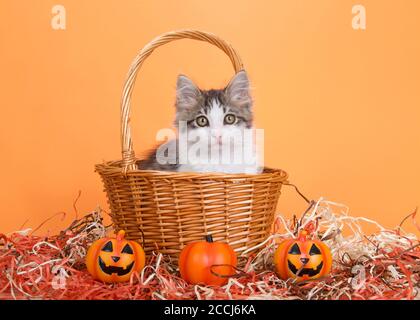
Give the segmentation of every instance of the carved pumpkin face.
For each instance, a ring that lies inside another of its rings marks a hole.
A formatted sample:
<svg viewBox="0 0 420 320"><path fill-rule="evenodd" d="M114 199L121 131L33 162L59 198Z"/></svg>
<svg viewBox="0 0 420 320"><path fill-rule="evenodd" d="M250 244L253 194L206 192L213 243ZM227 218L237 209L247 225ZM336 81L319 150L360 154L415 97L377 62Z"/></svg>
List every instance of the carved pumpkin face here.
<svg viewBox="0 0 420 320"><path fill-rule="evenodd" d="M331 268L332 260L331 254L329 248L322 242L318 240L307 240L307 231L302 231L297 239L289 239L282 242L277 249L274 256L274 261L278 275L283 279L294 278L298 281L316 279L329 273Z"/></svg>
<svg viewBox="0 0 420 320"><path fill-rule="evenodd" d="M137 242L123 239L125 233L122 229L118 233L116 238L106 238L100 239L93 243L89 249L86 258L86 264L88 270L94 278L106 282L123 282L129 280L132 272L135 271L139 272L144 267L145 261L145 255L143 249Z"/></svg>

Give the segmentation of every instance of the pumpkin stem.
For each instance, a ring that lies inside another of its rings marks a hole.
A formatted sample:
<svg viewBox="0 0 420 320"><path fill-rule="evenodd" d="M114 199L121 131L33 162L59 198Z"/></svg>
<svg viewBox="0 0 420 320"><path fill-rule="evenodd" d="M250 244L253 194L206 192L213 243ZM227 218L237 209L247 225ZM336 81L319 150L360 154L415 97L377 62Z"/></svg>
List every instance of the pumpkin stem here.
<svg viewBox="0 0 420 320"><path fill-rule="evenodd" d="M125 231L123 230L119 230L117 234L117 240L119 240L119 241L123 239L125 235Z"/></svg>
<svg viewBox="0 0 420 320"><path fill-rule="evenodd" d="M206 235L205 238L206 241L210 243L214 242L213 241L213 239L212 235Z"/></svg>
<svg viewBox="0 0 420 320"><path fill-rule="evenodd" d="M303 231L300 231L298 238L299 241L306 241L307 239L308 232L305 230L301 230Z"/></svg>

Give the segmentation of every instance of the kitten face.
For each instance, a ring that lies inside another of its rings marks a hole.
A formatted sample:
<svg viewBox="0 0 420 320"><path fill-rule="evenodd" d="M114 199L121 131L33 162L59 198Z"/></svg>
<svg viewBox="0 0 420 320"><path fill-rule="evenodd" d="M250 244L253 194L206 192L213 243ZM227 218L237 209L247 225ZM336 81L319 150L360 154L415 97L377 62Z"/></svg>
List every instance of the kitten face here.
<svg viewBox="0 0 420 320"><path fill-rule="evenodd" d="M179 75L177 83L176 110L175 126L179 129L178 138L164 143L150 153L146 159L139 164L140 168L164 171L195 172L248 173L253 174L260 173L263 169L261 159L256 152L246 146L254 145L254 141L245 139L246 133L252 132L252 101L250 93L248 77L244 70L236 74L225 88L220 90L200 90L187 76ZM184 138L187 138L186 145ZM169 152L173 155L168 156Z"/></svg>
<svg viewBox="0 0 420 320"><path fill-rule="evenodd" d="M249 83L247 75L245 71L241 71L235 75L226 88L219 90L200 90L187 76L179 75L177 83L176 116L175 124L177 127L180 121L186 121L189 133L202 141L208 141L209 145L217 148L223 147L224 137L231 135L233 130L248 128L252 128L252 101L249 90Z"/></svg>

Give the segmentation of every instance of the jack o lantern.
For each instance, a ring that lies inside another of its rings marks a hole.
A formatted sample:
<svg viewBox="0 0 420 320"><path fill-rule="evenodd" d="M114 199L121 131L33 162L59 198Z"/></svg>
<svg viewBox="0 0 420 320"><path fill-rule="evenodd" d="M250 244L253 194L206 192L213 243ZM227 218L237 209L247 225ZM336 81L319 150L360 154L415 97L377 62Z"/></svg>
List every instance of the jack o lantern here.
<svg viewBox="0 0 420 320"><path fill-rule="evenodd" d="M302 230L297 239L287 239L280 243L274 254L274 261L277 273L282 279L293 278L298 282L320 278L330 272L332 263L332 258L330 250L321 240L307 240L307 230Z"/></svg>
<svg viewBox="0 0 420 320"><path fill-rule="evenodd" d="M124 282L129 280L132 272L142 270L145 264L145 254L143 249L137 242L124 239L125 232L121 229L115 238L103 238L94 242L89 249L86 256L86 265L89 272L94 278L108 283L115 282Z"/></svg>
<svg viewBox="0 0 420 320"><path fill-rule="evenodd" d="M181 252L179 260L179 268L182 278L190 284L202 284L220 286L226 284L228 280L228 277L234 273L237 263L237 258L235 253L231 247L228 244L220 242L213 242L212 235L206 236L204 241L195 242L187 245Z"/></svg>

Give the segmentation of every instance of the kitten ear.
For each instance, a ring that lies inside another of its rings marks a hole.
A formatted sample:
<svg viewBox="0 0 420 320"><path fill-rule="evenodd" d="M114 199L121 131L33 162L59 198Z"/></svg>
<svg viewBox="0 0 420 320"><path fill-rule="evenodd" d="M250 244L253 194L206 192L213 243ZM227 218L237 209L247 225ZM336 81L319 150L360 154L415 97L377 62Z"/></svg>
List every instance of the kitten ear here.
<svg viewBox="0 0 420 320"><path fill-rule="evenodd" d="M251 94L250 96L249 80L246 71L241 70L232 78L225 90L227 97L227 101L235 106L240 107L246 107L250 108L252 104Z"/></svg>
<svg viewBox="0 0 420 320"><path fill-rule="evenodd" d="M199 88L195 85L191 79L184 75L179 75L177 80L176 101L176 106L178 110L187 110L195 107L198 103L201 96L201 92Z"/></svg>

